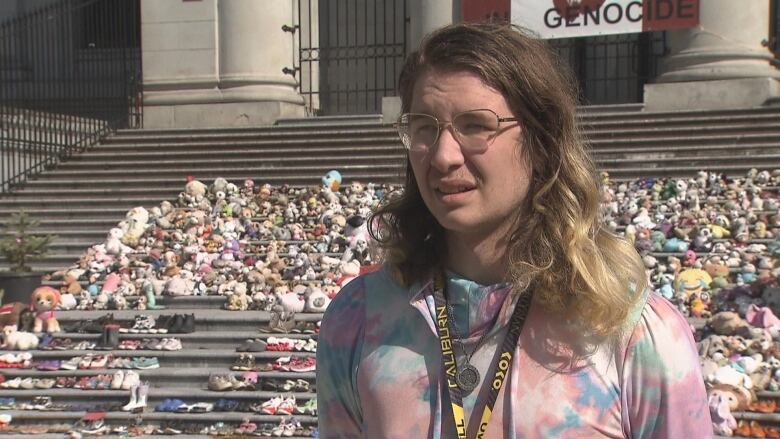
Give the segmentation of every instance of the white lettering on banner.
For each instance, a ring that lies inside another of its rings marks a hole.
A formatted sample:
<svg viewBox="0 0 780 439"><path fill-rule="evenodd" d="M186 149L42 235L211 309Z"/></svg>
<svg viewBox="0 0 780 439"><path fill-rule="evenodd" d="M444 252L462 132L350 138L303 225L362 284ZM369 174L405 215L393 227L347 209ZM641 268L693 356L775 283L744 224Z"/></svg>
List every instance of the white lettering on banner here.
<svg viewBox="0 0 780 439"><path fill-rule="evenodd" d="M532 31L542 38L556 38L642 32L641 31L690 27L698 24L698 9L699 0L512 0L511 5L512 23Z"/></svg>

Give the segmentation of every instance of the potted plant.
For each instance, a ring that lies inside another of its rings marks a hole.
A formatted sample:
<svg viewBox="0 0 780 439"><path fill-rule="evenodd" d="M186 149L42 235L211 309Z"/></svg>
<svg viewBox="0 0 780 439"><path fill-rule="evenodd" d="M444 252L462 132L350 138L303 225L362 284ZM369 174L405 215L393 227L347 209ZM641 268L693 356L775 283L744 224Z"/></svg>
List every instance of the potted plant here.
<svg viewBox="0 0 780 439"><path fill-rule="evenodd" d="M35 228L39 225L38 221L32 220L23 210L13 214L2 228L4 233L0 237L0 251L9 267L9 271L0 271L0 290L5 290L5 296L1 299L5 302L11 302L15 301L28 302L31 292L40 285L43 272L34 272L28 264L33 261L47 256L48 247L56 236L32 234L30 230Z"/></svg>

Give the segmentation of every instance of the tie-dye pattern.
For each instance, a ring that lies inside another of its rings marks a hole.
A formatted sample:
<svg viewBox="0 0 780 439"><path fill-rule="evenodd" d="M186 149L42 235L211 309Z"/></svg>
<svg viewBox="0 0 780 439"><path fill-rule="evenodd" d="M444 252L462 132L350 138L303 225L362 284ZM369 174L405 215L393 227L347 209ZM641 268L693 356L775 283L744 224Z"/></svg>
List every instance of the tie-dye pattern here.
<svg viewBox="0 0 780 439"><path fill-rule="evenodd" d="M597 437L620 438L712 438L709 412L691 332L684 318L665 300L651 292L633 314L624 335L608 346L601 346L594 351L576 350L571 346L578 334L560 318L535 305L531 309L519 341L510 376L499 395L485 438L574 438ZM330 305L322 321L317 354L317 374L320 438L453 438L451 414L447 393L441 382L441 360L435 328L431 282L405 289L394 282L385 269L360 277L348 284ZM507 284L484 287L448 272L448 290L457 326L470 335L466 348L469 353L485 331L489 331L471 361L484 378L498 344L502 341L515 301L509 298ZM484 401L487 392L476 391L463 399L468 420L477 401ZM469 436L473 436L479 414L472 415ZM571 362L572 352L578 352L580 361Z"/></svg>

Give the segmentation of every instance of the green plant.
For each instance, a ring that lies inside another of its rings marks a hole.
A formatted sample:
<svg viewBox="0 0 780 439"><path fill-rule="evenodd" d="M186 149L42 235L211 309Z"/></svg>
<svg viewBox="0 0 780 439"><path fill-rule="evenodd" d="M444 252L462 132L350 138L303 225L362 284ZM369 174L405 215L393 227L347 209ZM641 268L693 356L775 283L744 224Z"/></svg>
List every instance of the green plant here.
<svg viewBox="0 0 780 439"><path fill-rule="evenodd" d="M0 237L0 251L11 265L10 271L28 272L33 270L27 264L31 261L40 259L46 256L49 246L56 236L52 235L41 235L31 234L29 230L37 227L39 222L31 219L23 210L13 214L3 227L5 230L4 236Z"/></svg>

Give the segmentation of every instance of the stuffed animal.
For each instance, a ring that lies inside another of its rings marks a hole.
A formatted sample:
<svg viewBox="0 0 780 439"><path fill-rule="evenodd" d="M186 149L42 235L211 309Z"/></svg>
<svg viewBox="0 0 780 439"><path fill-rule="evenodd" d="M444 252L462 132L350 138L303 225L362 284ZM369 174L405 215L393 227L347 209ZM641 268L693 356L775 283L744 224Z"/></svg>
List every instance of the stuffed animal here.
<svg viewBox="0 0 780 439"><path fill-rule="evenodd" d="M326 188L333 192L337 192L339 189L342 182L342 177L340 173L336 170L332 170L322 177L322 185Z"/></svg>
<svg viewBox="0 0 780 439"><path fill-rule="evenodd" d="M28 309L28 306L21 302L10 302L12 303L5 304L0 307L0 326L4 327L11 325L17 325L19 322L20 315L24 309Z"/></svg>
<svg viewBox="0 0 780 439"><path fill-rule="evenodd" d="M31 309L36 310L35 322L33 330L34 333L41 333L45 327L46 332L51 333L60 332L60 328L59 323L56 318L55 310L60 301L60 292L53 288L45 285L34 290L31 296Z"/></svg>
<svg viewBox="0 0 780 439"><path fill-rule="evenodd" d="M728 398L723 394L719 392L712 392L709 396L708 400L713 426L714 433L726 436L733 436L734 430L737 426L736 420L732 414L731 411Z"/></svg>
<svg viewBox="0 0 780 439"><path fill-rule="evenodd" d="M3 328L4 340L3 348L14 350L28 350L35 349L39 343L38 337L34 333L17 331L17 327L14 325L8 325Z"/></svg>
<svg viewBox="0 0 780 439"><path fill-rule="evenodd" d="M321 289L316 287L313 287L309 289L308 288L305 294L306 299L305 312L324 312L328 306L330 304L331 300Z"/></svg>
<svg viewBox="0 0 780 439"><path fill-rule="evenodd" d="M122 255L131 252L133 249L123 243L124 238L125 234L121 228L116 227L109 230L105 243L105 252L110 255Z"/></svg>

